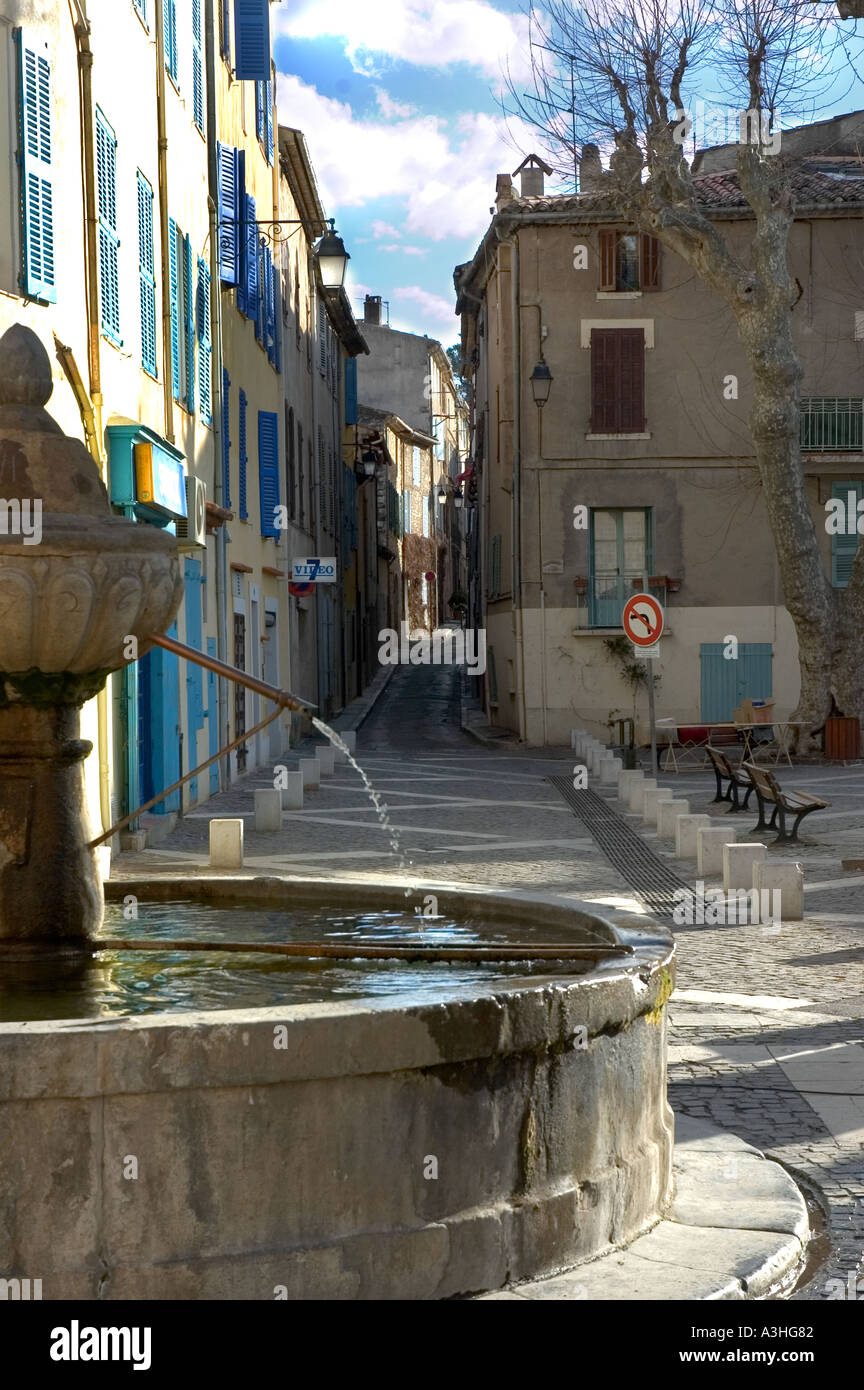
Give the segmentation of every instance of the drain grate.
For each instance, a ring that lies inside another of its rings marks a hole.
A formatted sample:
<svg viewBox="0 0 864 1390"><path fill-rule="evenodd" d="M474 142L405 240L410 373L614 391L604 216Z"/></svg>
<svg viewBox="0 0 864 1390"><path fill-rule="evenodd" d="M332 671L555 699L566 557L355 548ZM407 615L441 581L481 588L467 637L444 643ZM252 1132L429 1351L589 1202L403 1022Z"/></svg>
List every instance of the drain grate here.
<svg viewBox="0 0 864 1390"><path fill-rule="evenodd" d="M575 790L569 777L550 777L549 782L563 797L608 859L653 914L660 917L671 918L676 901L674 894L683 888L692 891L689 884L670 868L627 823L625 819L602 797L591 789Z"/></svg>

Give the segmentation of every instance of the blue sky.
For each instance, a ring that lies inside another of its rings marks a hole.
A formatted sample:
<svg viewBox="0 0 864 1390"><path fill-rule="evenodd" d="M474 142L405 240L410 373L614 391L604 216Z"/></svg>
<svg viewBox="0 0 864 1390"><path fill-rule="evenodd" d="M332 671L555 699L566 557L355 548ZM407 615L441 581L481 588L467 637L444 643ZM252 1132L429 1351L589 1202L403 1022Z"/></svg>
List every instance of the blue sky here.
<svg viewBox="0 0 864 1390"><path fill-rule="evenodd" d="M446 347L459 336L453 309L453 266L471 257L489 221L497 172L512 172L537 141L526 128L502 118L498 101L505 62L518 77L526 62L526 22L520 0L285 0L273 8L280 121L304 130L328 215L333 216L351 254L348 289L359 317L364 293L380 294L389 303L391 325L442 339ZM864 107L862 83L842 83L819 114Z"/></svg>

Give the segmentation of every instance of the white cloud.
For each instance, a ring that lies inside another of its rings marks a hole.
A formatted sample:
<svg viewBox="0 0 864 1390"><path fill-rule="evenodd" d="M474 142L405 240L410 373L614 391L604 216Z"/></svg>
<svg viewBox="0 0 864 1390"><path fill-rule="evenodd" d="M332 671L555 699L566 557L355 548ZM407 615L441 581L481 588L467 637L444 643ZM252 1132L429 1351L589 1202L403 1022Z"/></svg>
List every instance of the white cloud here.
<svg viewBox="0 0 864 1390"><path fill-rule="evenodd" d="M398 228L389 223L379 219L374 219L371 224L371 230L374 238L378 239L386 237L397 238L401 237L401 233Z"/></svg>
<svg viewBox="0 0 864 1390"><path fill-rule="evenodd" d="M392 299L417 303L424 317L437 323L446 324L452 331L456 325L455 308L455 300L449 301L443 297L432 293L416 285L395 288L392 292Z"/></svg>
<svg viewBox="0 0 864 1390"><path fill-rule="evenodd" d="M376 101L382 116L386 119L405 118L414 114L414 108L408 104L398 102L392 99L384 89L379 87L376 91Z"/></svg>
<svg viewBox="0 0 864 1390"><path fill-rule="evenodd" d="M377 0L362 5L353 0L297 0L291 4L275 8L276 33L296 38L339 37L345 40L347 54L356 71L373 76L379 71L381 57L401 60L420 66L440 67L463 61L494 77L499 77L506 61L515 74L524 66L527 43L527 20L524 15L506 14L484 0Z"/></svg>
<svg viewBox="0 0 864 1390"><path fill-rule="evenodd" d="M424 248L400 243L390 243L381 245L380 250L388 253L401 252L410 256L423 256L428 254L428 248Z"/></svg>

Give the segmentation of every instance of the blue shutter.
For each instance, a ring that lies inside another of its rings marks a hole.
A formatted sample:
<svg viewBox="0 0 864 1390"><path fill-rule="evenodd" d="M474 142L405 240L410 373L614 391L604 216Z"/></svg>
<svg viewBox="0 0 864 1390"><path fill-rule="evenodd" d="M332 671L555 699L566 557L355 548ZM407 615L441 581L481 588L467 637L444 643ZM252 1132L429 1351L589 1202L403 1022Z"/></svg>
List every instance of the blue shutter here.
<svg viewBox="0 0 864 1390"><path fill-rule="evenodd" d="M180 348L179 325L179 272L178 249L179 231L173 219L169 219L169 279L171 314L172 391L175 400L180 402Z"/></svg>
<svg viewBox="0 0 864 1390"><path fill-rule="evenodd" d="M178 81L178 59L176 21L176 0L164 0L164 31L165 65L175 85Z"/></svg>
<svg viewBox="0 0 864 1390"><path fill-rule="evenodd" d="M218 185L219 253L220 278L223 284L233 286L239 283L240 246L239 167L239 150L219 143L217 151Z"/></svg>
<svg viewBox="0 0 864 1390"><path fill-rule="evenodd" d="M245 153L242 149L237 151L238 262L237 309L245 315L247 311L248 263L248 245L247 196L245 190Z"/></svg>
<svg viewBox="0 0 864 1390"><path fill-rule="evenodd" d="M245 193L245 212L246 224L244 230L244 252L245 286L243 298L242 310L247 317L257 321L260 313L259 296L259 240L256 222L256 212L255 199Z"/></svg>
<svg viewBox="0 0 864 1390"><path fill-rule="evenodd" d="M116 137L101 110L96 108L96 165L99 223L99 264L101 328L115 344L120 344L119 279L119 239L117 233Z"/></svg>
<svg viewBox="0 0 864 1390"><path fill-rule="evenodd" d="M15 37L18 48L20 144L20 164L23 256L22 287L26 295L56 303L52 149L52 93L51 66L47 58L21 30L15 30Z"/></svg>
<svg viewBox="0 0 864 1390"><path fill-rule="evenodd" d="M276 352L275 277L273 260L269 248L265 246L263 250L264 285L263 303L264 307L264 332L263 337L268 357L271 363L275 364Z"/></svg>
<svg viewBox="0 0 864 1390"><path fill-rule="evenodd" d="M245 393L242 389L239 393L239 503L238 510L240 519L248 519L247 500L247 398Z"/></svg>
<svg viewBox="0 0 864 1390"><path fill-rule="evenodd" d="M265 258L265 249L263 239L259 239L257 250L257 261L256 282L257 294L255 302L255 334L258 342L266 346L266 310L265 305L267 276Z"/></svg>
<svg viewBox="0 0 864 1390"><path fill-rule="evenodd" d="M230 377L227 369L223 367L222 410L222 445L223 487L222 506L229 510L231 505L230 476Z"/></svg>
<svg viewBox="0 0 864 1390"><path fill-rule="evenodd" d="M192 59L193 81L193 118L196 126L203 135L205 129L204 120L205 97L204 92L204 73L202 31L202 0L192 0Z"/></svg>
<svg viewBox="0 0 864 1390"><path fill-rule="evenodd" d="M268 78L265 87L264 96L266 108L265 113L265 146L268 162L272 165L274 157L273 97L272 78Z"/></svg>
<svg viewBox="0 0 864 1390"><path fill-rule="evenodd" d="M195 411L195 350L196 342L195 299L193 287L193 257L190 236L185 236L184 241L184 304L186 355L185 388L185 403L190 413Z"/></svg>
<svg viewBox="0 0 864 1390"><path fill-rule="evenodd" d="M207 424L212 423L212 391L211 368L212 350L211 327L210 278L209 267L204 259L198 259L197 307L199 404L202 421Z"/></svg>
<svg viewBox="0 0 864 1390"><path fill-rule="evenodd" d="M221 54L230 64L231 50L230 21L230 0L221 0L221 14L222 18L221 35Z"/></svg>
<svg viewBox="0 0 864 1390"><path fill-rule="evenodd" d="M133 0L134 7L139 14L146 25L147 21L147 13L146 0Z"/></svg>
<svg viewBox="0 0 864 1390"><path fill-rule="evenodd" d="M840 498L848 509L848 494L852 493L852 511L856 529L849 534L843 533L831 536L831 583L834 588L844 588L848 586L859 539L857 528L857 504L864 495L864 484L860 480L846 483L835 483L832 487L832 498Z"/></svg>
<svg viewBox="0 0 864 1390"><path fill-rule="evenodd" d="M358 410L358 386L357 363L355 358L346 358L345 363L345 424L350 425L356 425L359 419Z"/></svg>
<svg viewBox="0 0 864 1390"><path fill-rule="evenodd" d="M264 82L258 81L255 85L256 129L256 134L259 141L263 146L265 139L264 96Z"/></svg>
<svg viewBox="0 0 864 1390"><path fill-rule="evenodd" d="M278 538L279 531L275 523L275 509L279 504L278 455L278 415L274 412L259 411L258 423L259 483L261 525L261 536Z"/></svg>
<svg viewBox="0 0 864 1390"><path fill-rule="evenodd" d="M137 174L138 195L139 272L141 332L141 351L143 368L153 376L157 376L155 258L154 247L153 206L153 190L149 182L139 170Z"/></svg>
<svg viewBox="0 0 864 1390"><path fill-rule="evenodd" d="M238 80L249 80L266 81L270 75L270 29L269 0L235 0L234 9L235 35L235 75Z"/></svg>

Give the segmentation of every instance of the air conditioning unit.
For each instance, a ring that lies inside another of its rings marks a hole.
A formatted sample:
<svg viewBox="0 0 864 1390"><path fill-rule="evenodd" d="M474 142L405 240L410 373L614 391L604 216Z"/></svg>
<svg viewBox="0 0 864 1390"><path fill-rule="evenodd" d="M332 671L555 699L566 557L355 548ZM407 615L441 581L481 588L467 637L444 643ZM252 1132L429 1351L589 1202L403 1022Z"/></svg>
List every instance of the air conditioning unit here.
<svg viewBox="0 0 864 1390"><path fill-rule="evenodd" d="M206 488L204 483L196 477L190 475L185 478L187 517L177 520L176 531L179 548L183 550L206 547Z"/></svg>

